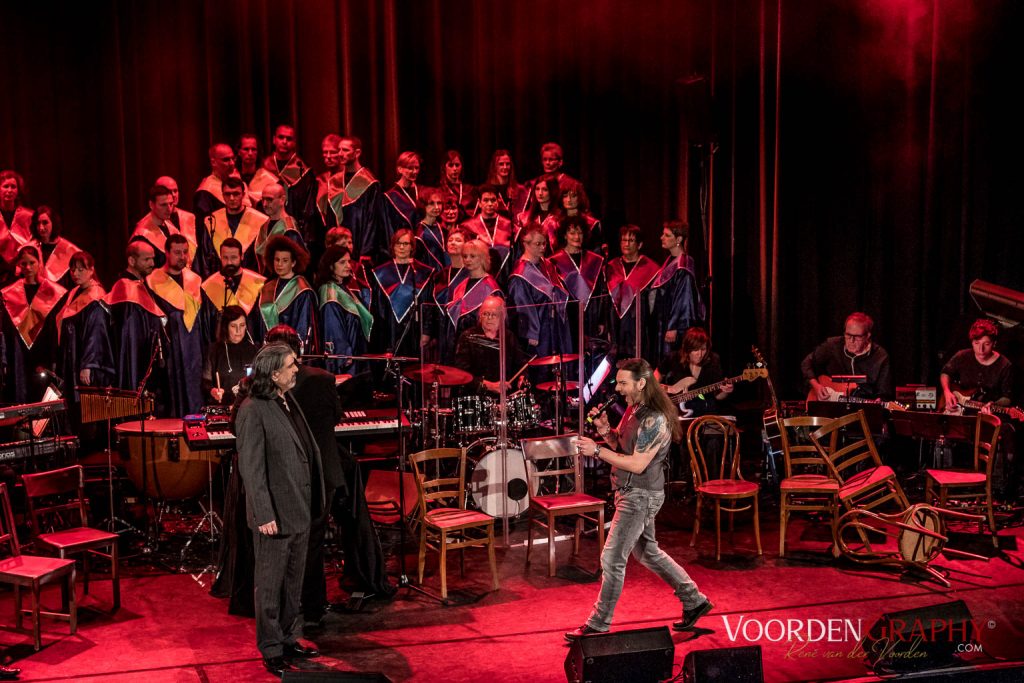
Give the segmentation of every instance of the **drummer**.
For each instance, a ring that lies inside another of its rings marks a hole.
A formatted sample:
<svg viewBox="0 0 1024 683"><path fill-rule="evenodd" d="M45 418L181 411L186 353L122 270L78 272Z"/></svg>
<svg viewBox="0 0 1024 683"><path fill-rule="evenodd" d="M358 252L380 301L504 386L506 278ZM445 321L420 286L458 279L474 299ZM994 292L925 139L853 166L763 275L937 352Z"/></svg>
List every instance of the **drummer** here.
<svg viewBox="0 0 1024 683"><path fill-rule="evenodd" d="M504 299L494 295L486 297L480 307L477 324L463 332L459 337L456 348L455 366L470 373L473 377L472 382L466 386L468 393L483 393L500 394L498 342L499 331L506 321L506 311ZM518 346L516 336L505 326L506 352L506 377L512 377L519 373L529 359ZM524 382L525 373L521 373L516 381L517 385ZM510 391L512 386L507 383L506 390Z"/></svg>

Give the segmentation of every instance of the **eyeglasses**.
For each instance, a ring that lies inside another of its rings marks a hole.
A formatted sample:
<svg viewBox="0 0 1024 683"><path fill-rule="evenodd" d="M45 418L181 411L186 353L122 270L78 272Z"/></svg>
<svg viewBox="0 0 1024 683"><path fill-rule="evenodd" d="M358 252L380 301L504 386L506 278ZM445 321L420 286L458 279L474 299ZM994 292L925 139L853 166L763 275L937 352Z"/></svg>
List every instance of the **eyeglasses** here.
<svg viewBox="0 0 1024 683"><path fill-rule="evenodd" d="M858 334L844 333L844 336L846 339L857 340L866 338L868 335L868 333Z"/></svg>
<svg viewBox="0 0 1024 683"><path fill-rule="evenodd" d="M412 242L408 241L400 241L395 243L396 246L412 246Z"/></svg>

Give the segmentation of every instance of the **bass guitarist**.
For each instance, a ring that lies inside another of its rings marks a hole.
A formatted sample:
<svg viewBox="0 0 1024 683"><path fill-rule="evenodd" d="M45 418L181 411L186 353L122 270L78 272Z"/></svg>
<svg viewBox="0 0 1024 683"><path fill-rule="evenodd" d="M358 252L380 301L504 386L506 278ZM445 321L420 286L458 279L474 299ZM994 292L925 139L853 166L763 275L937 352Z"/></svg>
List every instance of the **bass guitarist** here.
<svg viewBox="0 0 1024 683"><path fill-rule="evenodd" d="M702 327L690 327L683 336L680 349L666 357L655 372L655 377L665 388L668 394L675 394L697 387L709 386L721 382L725 377L718 354L711 350L711 342L708 334ZM733 383L727 383L716 393L697 397L687 402L682 408L687 417L718 413L717 403L727 398L734 389Z"/></svg>
<svg viewBox="0 0 1024 683"><path fill-rule="evenodd" d="M888 353L879 345L872 340L873 319L863 312L854 312L847 317L843 336L830 337L804 358L801 364L802 373L810 388L810 398L823 401L840 399L845 396L867 399L889 399L894 397L895 390ZM863 384L849 385L833 383L830 378L837 375L858 375L867 378Z"/></svg>

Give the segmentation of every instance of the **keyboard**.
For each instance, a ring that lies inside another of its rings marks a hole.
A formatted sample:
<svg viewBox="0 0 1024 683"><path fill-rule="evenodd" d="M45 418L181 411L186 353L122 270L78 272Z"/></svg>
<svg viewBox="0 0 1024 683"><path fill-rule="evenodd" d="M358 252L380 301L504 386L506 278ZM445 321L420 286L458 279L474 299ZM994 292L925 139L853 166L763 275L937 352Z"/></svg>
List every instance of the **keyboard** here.
<svg viewBox="0 0 1024 683"><path fill-rule="evenodd" d="M368 409L366 410L349 410L344 412L340 421L334 428L335 436L349 438L375 435L397 430L397 420L392 409ZM235 447L235 437L224 422L206 422L187 416L184 422L184 435L189 447L194 450L213 449L230 449ZM402 427L407 430L411 425L407 417L402 414Z"/></svg>
<svg viewBox="0 0 1024 683"><path fill-rule="evenodd" d="M0 444L0 463L7 463L18 462L34 458L48 456L59 452L63 453L71 449L77 450L79 443L78 438L73 436L55 438L50 438L35 441L25 440Z"/></svg>

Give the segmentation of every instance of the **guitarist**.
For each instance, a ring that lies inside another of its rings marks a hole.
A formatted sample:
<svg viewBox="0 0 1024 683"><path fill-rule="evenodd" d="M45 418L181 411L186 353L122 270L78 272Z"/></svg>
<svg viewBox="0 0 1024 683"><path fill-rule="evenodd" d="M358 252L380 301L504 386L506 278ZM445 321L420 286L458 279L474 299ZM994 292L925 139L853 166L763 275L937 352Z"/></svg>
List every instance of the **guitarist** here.
<svg viewBox="0 0 1024 683"><path fill-rule="evenodd" d="M702 327L690 327L683 336L679 350L665 357L655 372L655 379L665 386L667 393L672 394L718 383L725 378L720 359L717 353L711 351L711 342L708 334ZM735 387L731 383L725 385L715 394L699 397L686 402L684 412L688 412L688 417L717 413L717 402L726 399Z"/></svg>
<svg viewBox="0 0 1024 683"><path fill-rule="evenodd" d="M809 383L812 397L818 400L830 400L834 391L842 395L871 399L891 399L895 392L888 353L872 340L873 319L863 312L854 312L847 317L843 336L829 337L802 360L801 367L804 379ZM866 382L852 387L833 384L829 378L834 375L866 375Z"/></svg>
<svg viewBox="0 0 1024 683"><path fill-rule="evenodd" d="M970 395L971 400L1003 406L1010 406L1013 387L1013 370L1011 362L995 349L999 330L994 323L986 319L978 319L972 325L968 333L972 348L959 350L946 363L941 370L940 381L947 410L958 408L959 402L953 392L954 386L962 394Z"/></svg>

